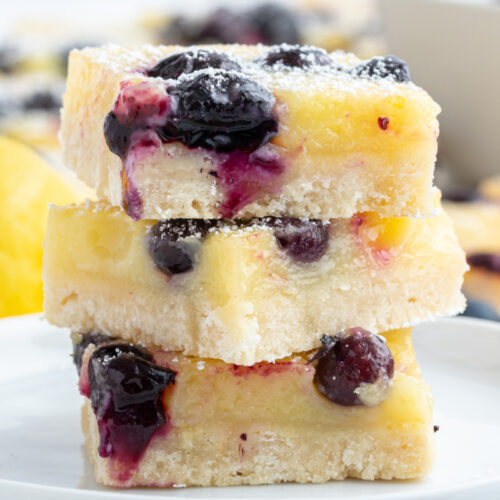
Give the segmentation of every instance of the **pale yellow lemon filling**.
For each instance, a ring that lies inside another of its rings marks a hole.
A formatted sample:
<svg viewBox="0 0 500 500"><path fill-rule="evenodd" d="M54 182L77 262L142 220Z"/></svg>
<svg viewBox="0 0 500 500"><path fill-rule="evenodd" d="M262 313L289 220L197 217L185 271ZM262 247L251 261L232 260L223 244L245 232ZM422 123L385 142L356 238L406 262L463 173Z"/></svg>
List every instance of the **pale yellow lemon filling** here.
<svg viewBox="0 0 500 500"><path fill-rule="evenodd" d="M347 407L336 404L324 397L316 388L314 381L314 367L307 363L313 352L297 354L274 363L260 363L247 367L228 364L216 360L186 357L178 353L161 351L154 353L156 362L177 371L176 383L165 391L164 402L174 427L182 428L204 426L207 422L224 420L224 428L229 434L258 431L271 423L286 426L303 426L308 429L339 430L357 426L366 431L370 428L398 429L422 426L431 426L432 402L428 387L421 378L411 339L411 329L402 329L383 333L395 360L395 376L386 400L374 407L357 406Z"/></svg>

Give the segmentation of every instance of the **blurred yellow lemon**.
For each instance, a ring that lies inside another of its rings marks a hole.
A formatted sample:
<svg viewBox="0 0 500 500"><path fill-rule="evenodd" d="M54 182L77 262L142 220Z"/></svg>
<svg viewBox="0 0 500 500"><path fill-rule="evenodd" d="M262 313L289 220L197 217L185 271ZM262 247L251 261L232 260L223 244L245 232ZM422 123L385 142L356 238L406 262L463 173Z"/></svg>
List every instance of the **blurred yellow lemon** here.
<svg viewBox="0 0 500 500"><path fill-rule="evenodd" d="M26 146L11 139L0 137L0 317L5 316L42 311L42 246L47 217L49 203L65 204L80 200L83 196L59 175L41 158Z"/></svg>

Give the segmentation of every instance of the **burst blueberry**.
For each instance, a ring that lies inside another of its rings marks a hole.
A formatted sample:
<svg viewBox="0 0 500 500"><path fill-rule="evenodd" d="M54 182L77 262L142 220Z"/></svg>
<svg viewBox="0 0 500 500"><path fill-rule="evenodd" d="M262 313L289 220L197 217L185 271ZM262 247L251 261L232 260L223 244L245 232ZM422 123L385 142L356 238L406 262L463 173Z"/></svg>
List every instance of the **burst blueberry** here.
<svg viewBox="0 0 500 500"><path fill-rule="evenodd" d="M124 343L111 343L96 349L90 357L89 370L90 397L92 406L97 418L100 436L99 454L103 457L113 457L125 462L137 462L153 434L168 422L161 399L163 390L175 381L175 372L154 364L150 353L142 347Z"/></svg>
<svg viewBox="0 0 500 500"><path fill-rule="evenodd" d="M269 91L256 82L241 75L221 70L197 73L168 88L169 96L176 101L175 110L168 117L166 125L159 130L160 137L166 142L179 140L189 147L199 147L218 152L231 152L236 150L253 151L276 135L277 131L277 123L273 115L274 97Z"/></svg>
<svg viewBox="0 0 500 500"><path fill-rule="evenodd" d="M119 156L123 160L124 160L131 144L131 136L135 128L130 124L122 123L118 116L113 112L109 112L105 118L104 123L104 136L110 151Z"/></svg>

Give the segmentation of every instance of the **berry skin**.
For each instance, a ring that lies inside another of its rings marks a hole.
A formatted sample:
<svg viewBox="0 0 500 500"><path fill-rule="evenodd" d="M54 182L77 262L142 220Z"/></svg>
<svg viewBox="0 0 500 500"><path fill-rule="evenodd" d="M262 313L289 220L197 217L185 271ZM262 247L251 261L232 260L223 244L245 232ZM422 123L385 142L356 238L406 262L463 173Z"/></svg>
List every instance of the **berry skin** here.
<svg viewBox="0 0 500 500"><path fill-rule="evenodd" d="M314 47L284 44L271 48L265 55L257 57L261 65L270 67L281 66L292 68L308 69L314 66L330 66L333 62L326 52L322 49Z"/></svg>
<svg viewBox="0 0 500 500"><path fill-rule="evenodd" d="M154 262L160 271L169 276L176 274L180 274L191 270L194 266L194 260L195 258L193 249L187 243L176 241L172 241L168 239L150 239L150 254Z"/></svg>
<svg viewBox="0 0 500 500"><path fill-rule="evenodd" d="M248 17L251 23L258 32L264 44L271 45L283 43L292 44L298 44L300 41L300 37L297 18L292 12L281 5L270 3L266 3L256 7L248 12Z"/></svg>
<svg viewBox="0 0 500 500"><path fill-rule="evenodd" d="M104 125L104 134L106 142L111 152L119 156L123 161L130 147L131 136L134 130L132 126L128 124L123 124L114 112L110 112L105 118Z"/></svg>
<svg viewBox="0 0 500 500"><path fill-rule="evenodd" d="M410 81L410 73L409 68L406 62L392 55L380 57L375 57L356 66L353 70L354 75L364 78L370 78L374 77L383 78L390 78L396 81L396 82L405 83Z"/></svg>
<svg viewBox="0 0 500 500"><path fill-rule="evenodd" d="M237 71L241 70L241 65L227 54L219 52L200 49L198 50L191 50L183 52L175 53L163 59L147 72L148 76L153 77L160 77L166 80L171 79L176 79L183 74L187 74L204 69L210 68L221 69L231 71Z"/></svg>
<svg viewBox="0 0 500 500"><path fill-rule="evenodd" d="M104 136L110 150L124 160L132 144L132 136L135 132L158 128L165 123L167 114L169 110L170 100L167 95L164 87L144 81L137 84L124 83L112 111L106 117L104 123Z"/></svg>
<svg viewBox="0 0 500 500"><path fill-rule="evenodd" d="M467 257L467 261L470 266L483 268L490 271L495 272L500 272L500 254L480 253L469 255Z"/></svg>
<svg viewBox="0 0 500 500"><path fill-rule="evenodd" d="M169 276L186 272L193 268L195 259L196 247L193 242L179 241L189 237L204 237L214 222L207 221L200 219L172 219L167 221L161 221L157 223L151 228L149 236L149 250L151 257L160 271Z"/></svg>
<svg viewBox="0 0 500 500"><path fill-rule="evenodd" d="M285 166L276 152L272 148L270 144L250 153L237 151L227 154L220 164L216 173L219 184L223 187L225 194L225 199L218 209L224 218L233 218L239 210L264 194L278 193L282 185L282 178L285 171Z"/></svg>
<svg viewBox="0 0 500 500"><path fill-rule="evenodd" d="M274 96L267 90L256 82L235 73L218 70L214 72L199 72L168 89L169 96L176 101L176 111L169 115L166 125L159 129L160 137L166 142L179 140L189 147L199 147L218 152L231 152L236 150L253 151L276 135L277 131L277 122L273 116Z"/></svg>
<svg viewBox="0 0 500 500"><path fill-rule="evenodd" d="M378 120L378 125L380 129L384 130L384 131L388 129L389 123L390 122L389 118L385 117L379 117Z"/></svg>
<svg viewBox="0 0 500 500"><path fill-rule="evenodd" d="M85 351L87 347L91 344L98 346L111 341L115 339L114 338L104 334L92 333L86 333L81 335L72 335L73 343L73 359L75 364L77 368L78 374L80 374L82 365L82 358Z"/></svg>
<svg viewBox="0 0 500 500"><path fill-rule="evenodd" d="M293 258L297 261L303 263L310 263L319 260L324 254L328 248L329 236L329 224L316 220L306 220L288 217L280 218L268 218L264 219L265 223L272 227L279 247L284 250Z"/></svg>
<svg viewBox="0 0 500 500"><path fill-rule="evenodd" d="M367 404L363 399L360 391L369 384L380 384L380 392L377 396L376 404L385 399L390 380L394 374L394 361L392 355L385 342L379 337L359 327L347 330L344 335L332 337L326 335L321 338L323 346L310 361L317 361L315 377L314 381L319 391L330 400L340 405L351 406ZM373 396L369 404L373 405Z"/></svg>
<svg viewBox="0 0 500 500"><path fill-rule="evenodd" d="M97 418L100 436L99 454L103 457L114 457L123 462L137 462L153 434L167 423L167 418L160 398L164 389L175 381L175 372L154 364L150 353L142 347L124 343L110 343L98 348L92 353L89 363L89 379L91 404Z"/></svg>

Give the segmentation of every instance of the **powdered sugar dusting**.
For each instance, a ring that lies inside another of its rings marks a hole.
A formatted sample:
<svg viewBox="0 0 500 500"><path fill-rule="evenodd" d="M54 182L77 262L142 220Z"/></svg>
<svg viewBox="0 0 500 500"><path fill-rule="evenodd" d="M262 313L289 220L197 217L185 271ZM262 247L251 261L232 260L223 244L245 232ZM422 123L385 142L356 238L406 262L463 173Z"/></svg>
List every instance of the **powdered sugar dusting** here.
<svg viewBox="0 0 500 500"><path fill-rule="evenodd" d="M418 88L410 82L400 83L391 78L383 78L375 74L366 79L364 73L360 77L352 74L351 70L362 62L353 54L338 51L329 54L333 65L316 67L314 64L306 70L298 68L291 68L278 65L270 70L256 63L270 47L262 45L249 46L239 45L207 45L186 47L145 45L137 48L127 49L114 44L108 44L97 48L87 48L80 51L74 51L102 66L104 70L122 74L124 78L134 78L164 81L160 78L148 77L139 72L152 67L165 57L174 53L187 50L197 50L202 48L224 52L234 56L241 64L242 72L267 88L271 91L279 90L300 91L298 90L318 91L335 90L352 94L370 92L388 94L404 94Z"/></svg>

